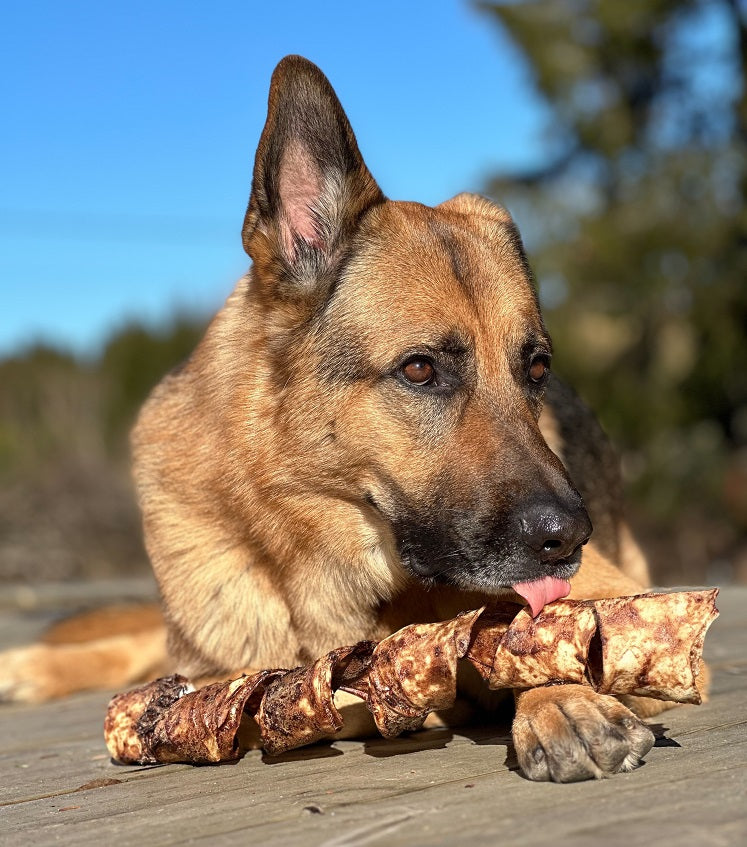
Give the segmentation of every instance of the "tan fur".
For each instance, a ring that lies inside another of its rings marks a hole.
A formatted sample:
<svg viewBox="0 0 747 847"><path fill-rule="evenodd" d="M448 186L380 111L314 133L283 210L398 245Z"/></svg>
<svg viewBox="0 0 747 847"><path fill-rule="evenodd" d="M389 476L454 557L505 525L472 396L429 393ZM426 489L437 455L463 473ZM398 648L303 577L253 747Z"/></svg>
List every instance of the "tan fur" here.
<svg viewBox="0 0 747 847"><path fill-rule="evenodd" d="M197 678L220 677L248 668L294 667L343 644L383 637L409 622L442 619L490 599L476 587L463 590L457 578L428 586L401 559L402 536L423 526L448 527L453 515L485 514L486 533L502 521L520 531L516 512L538 497L576 498L560 459L576 473L597 529L572 584L572 598L599 598L639 592L648 579L645 562L616 503L617 469L589 411L557 388L553 407L542 410L541 392L527 380L528 357L535 346L549 356L549 345L518 235L508 212L481 197L463 194L435 208L386 200L363 163L351 129L326 79L306 61L290 57L275 72L242 237L253 267L237 285L189 361L162 381L146 402L133 433L134 472L147 546L159 586L168 637L169 669ZM5 654L0 695L36 700L95 685L123 687L165 663L164 632L152 615L86 644L78 643L108 624L101 617L58 631L47 644ZM556 778L531 758L538 744L573 736L567 714L592 728L612 722L630 736L631 751L645 734L621 703L569 686L518 697L515 737L520 757L537 778ZM433 358L446 376L446 394L422 394L402 380L402 362L410 349ZM568 778L599 775L597 765ZM506 588L496 593L519 600Z"/></svg>
<svg viewBox="0 0 747 847"><path fill-rule="evenodd" d="M109 638L121 635L131 635L163 628L163 619L159 604L139 604L113 605L96 609L58 622L49 628L43 636L43 642L50 645L84 643L103 638Z"/></svg>
<svg viewBox="0 0 747 847"><path fill-rule="evenodd" d="M411 581L398 564L387 529L361 501L360 491L367 487L379 494L379 479L401 475L400 467L409 464L408 493L420 497L451 464L459 467L466 487L487 463L500 463L501 440L486 441L485 435L501 418L532 452L548 452L530 410L509 377L504 352L519 315L540 327L532 291L518 279L521 271L503 230L508 215L485 201L462 196L434 211L415 204L387 203L373 211L361 236L369 245L349 270L344 294L331 316L384 369L389 350L427 338L460 321L479 342L478 360L486 385L466 409L457 433L450 437L436 431L417 443L400 418L418 411L399 408L395 417L380 396L356 384L320 396L314 350L307 346L296 352L308 362L301 382L292 376L279 393L269 378L274 366L267 356L268 339L259 331L247 345L244 327L263 327L262 302L256 304L250 277L242 280L188 365L175 377L169 377L146 404L133 437L136 474L149 551L164 600L180 669L191 675L248 666L292 666L351 640L382 637L381 617ZM449 228L491 285L469 298L453 279L447 259L433 246L424 263L423 244L432 223ZM335 420L335 455L328 450L327 426ZM384 327L374 319L385 306L389 317ZM200 644L201 657L192 656L185 642ZM424 276L431 281L431 290L417 291ZM399 249L392 252L390 234L396 232Z"/></svg>
<svg viewBox="0 0 747 847"><path fill-rule="evenodd" d="M90 640L77 640L71 643L38 644L7 650L0 654L0 699L38 703L65 696L84 690L115 688L163 675L166 670L166 634L163 626L141 628L138 621L134 627L140 631L107 637L103 636Z"/></svg>

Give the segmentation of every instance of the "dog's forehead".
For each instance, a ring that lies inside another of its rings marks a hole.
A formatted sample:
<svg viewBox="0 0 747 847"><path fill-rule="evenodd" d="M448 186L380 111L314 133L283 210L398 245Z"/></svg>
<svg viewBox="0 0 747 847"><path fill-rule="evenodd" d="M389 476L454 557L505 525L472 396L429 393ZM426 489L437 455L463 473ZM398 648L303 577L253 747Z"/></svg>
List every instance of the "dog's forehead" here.
<svg viewBox="0 0 747 847"><path fill-rule="evenodd" d="M487 339L525 333L527 326L541 330L541 319L518 232L507 212L483 199L470 197L467 203L460 197L433 209L416 203L387 202L373 211L364 223L358 243L335 297L335 308L357 323L372 322L380 336L390 334L405 344L422 342L424 333L436 336L454 330Z"/></svg>

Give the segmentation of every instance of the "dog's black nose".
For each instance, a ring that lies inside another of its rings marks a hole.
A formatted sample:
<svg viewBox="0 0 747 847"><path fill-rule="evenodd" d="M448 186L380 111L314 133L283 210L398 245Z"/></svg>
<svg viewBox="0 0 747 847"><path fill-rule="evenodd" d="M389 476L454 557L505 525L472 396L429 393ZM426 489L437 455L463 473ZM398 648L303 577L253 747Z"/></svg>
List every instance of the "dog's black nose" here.
<svg viewBox="0 0 747 847"><path fill-rule="evenodd" d="M520 519L524 543L537 553L541 562L551 563L566 559L581 545L589 539L592 531L592 526L586 510L581 506L568 510L555 500L544 502L535 502L525 508Z"/></svg>

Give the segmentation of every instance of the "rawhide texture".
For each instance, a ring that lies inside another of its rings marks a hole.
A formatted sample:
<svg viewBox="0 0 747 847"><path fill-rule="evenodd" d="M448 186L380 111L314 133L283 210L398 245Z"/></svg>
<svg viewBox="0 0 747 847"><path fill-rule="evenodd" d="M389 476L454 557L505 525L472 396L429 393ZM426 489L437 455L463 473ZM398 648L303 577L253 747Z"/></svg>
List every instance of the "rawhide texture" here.
<svg viewBox="0 0 747 847"><path fill-rule="evenodd" d="M374 650L367 678L367 688L361 688L362 699L366 701L380 733L387 738L395 737L402 732L419 729L430 712L451 707L456 699L457 660L465 656L469 647L472 628L482 609L462 614L451 620L433 624L416 624L407 626L380 642Z"/></svg>
<svg viewBox="0 0 747 847"><path fill-rule="evenodd" d="M554 684L584 684L603 694L632 694L681 703L701 703L697 682L705 633L718 614L715 604L718 589L671 593L655 593L593 601L560 600L549 604L533 619L527 608L508 603L497 603L441 622L409 625L378 643L366 641L331 651L306 668L268 670L195 690L183 676L166 677L112 698L105 721L105 739L112 758L123 763L183 762L210 763L238 759L243 753L238 736L242 719L257 722L264 750L272 756L332 736L342 728L342 718L333 701L336 689L353 693L366 703L382 736L389 737L420 728L430 712L448 708L455 702L458 660L470 661L491 689L525 689Z"/></svg>
<svg viewBox="0 0 747 847"><path fill-rule="evenodd" d="M710 591L673 593L664 595L642 595L630 598L618 598L595 601L594 606L597 619L597 633L601 643L601 662L597 665L591 661L592 685L601 693L614 695L633 694L676 702L700 704L701 696L695 683L700 669L700 661L707 630L718 614L715 604L717 588ZM647 598L657 596L666 597L666 614Z"/></svg>

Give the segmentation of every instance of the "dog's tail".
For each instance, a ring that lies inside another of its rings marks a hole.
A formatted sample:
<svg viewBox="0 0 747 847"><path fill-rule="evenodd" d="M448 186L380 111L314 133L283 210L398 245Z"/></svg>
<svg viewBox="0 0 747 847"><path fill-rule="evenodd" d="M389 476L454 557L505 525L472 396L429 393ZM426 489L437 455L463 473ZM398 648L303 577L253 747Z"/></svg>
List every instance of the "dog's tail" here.
<svg viewBox="0 0 747 847"><path fill-rule="evenodd" d="M139 681L165 674L167 664L166 629L157 603L105 607L64 620L50 628L38 643L0 652L0 701L37 703L91 689L123 689Z"/></svg>

